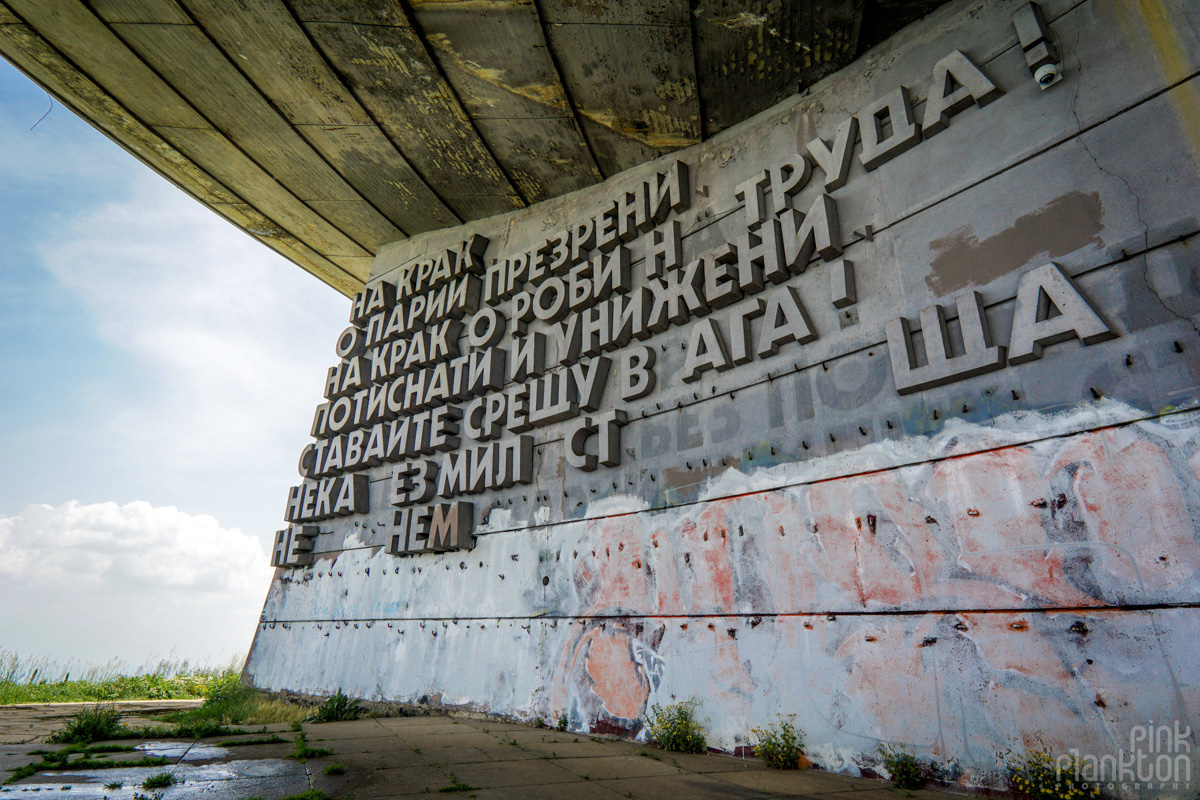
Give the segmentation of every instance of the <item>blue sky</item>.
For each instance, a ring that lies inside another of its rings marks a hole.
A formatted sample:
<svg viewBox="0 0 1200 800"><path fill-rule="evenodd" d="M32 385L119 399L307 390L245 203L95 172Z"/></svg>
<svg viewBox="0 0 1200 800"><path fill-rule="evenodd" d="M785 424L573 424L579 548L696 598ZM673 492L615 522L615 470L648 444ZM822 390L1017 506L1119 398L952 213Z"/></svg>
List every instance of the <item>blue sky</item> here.
<svg viewBox="0 0 1200 800"><path fill-rule="evenodd" d="M0 651L96 662L119 658L138 665L152 656L225 659L247 648L268 582L267 545L280 523L287 487L298 480L295 469L337 333L347 324L348 300L236 229L161 178L56 102L47 117L30 130L51 104L46 94L6 62L0 63L0 426Z"/></svg>

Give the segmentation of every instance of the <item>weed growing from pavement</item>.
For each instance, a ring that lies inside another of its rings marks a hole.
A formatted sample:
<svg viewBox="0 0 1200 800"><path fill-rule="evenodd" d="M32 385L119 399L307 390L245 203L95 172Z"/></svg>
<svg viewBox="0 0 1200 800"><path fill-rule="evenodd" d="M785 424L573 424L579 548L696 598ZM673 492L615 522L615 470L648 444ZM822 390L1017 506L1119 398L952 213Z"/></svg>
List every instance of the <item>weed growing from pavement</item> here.
<svg viewBox="0 0 1200 800"><path fill-rule="evenodd" d="M884 765L891 777L892 782L898 787L904 789L917 789L925 782L924 770L916 757L900 748L892 745L879 745L879 751Z"/></svg>
<svg viewBox="0 0 1200 800"><path fill-rule="evenodd" d="M326 766L323 771L326 776L337 776L345 774L346 770L346 766L342 763L334 762Z"/></svg>
<svg viewBox="0 0 1200 800"><path fill-rule="evenodd" d="M360 700L348 698L339 688L335 694L326 699L324 703L316 708L315 712L308 716L305 721L318 723L356 720L360 718L365 712Z"/></svg>
<svg viewBox="0 0 1200 800"><path fill-rule="evenodd" d="M1023 800L1072 800L1101 797L1101 789L1095 783L1089 784L1078 777L1080 772L1078 759L1071 757L1068 765L1060 769L1058 760L1047 750L1033 750L1009 762L1009 787L1017 797Z"/></svg>
<svg viewBox="0 0 1200 800"><path fill-rule="evenodd" d="M648 717L649 736L665 750L689 753L702 753L706 751L706 742L703 726L697 721L695 712L700 703L695 698L664 706L654 704Z"/></svg>
<svg viewBox="0 0 1200 800"><path fill-rule="evenodd" d="M99 706L89 709L84 709L71 716L64 727L53 732L46 740L51 743L66 744L70 743L89 744L96 741L120 738L119 733L121 729L121 712L115 708Z"/></svg>
<svg viewBox="0 0 1200 800"><path fill-rule="evenodd" d="M144 789L165 789L176 784L178 780L176 776L170 773L164 772L146 778L141 785Z"/></svg>
<svg viewBox="0 0 1200 800"><path fill-rule="evenodd" d="M751 733L755 740L753 747L755 754L768 766L780 769L796 769L803 749L803 733L794 726L794 715L787 715L786 719L781 716L778 723L769 725L764 728L752 728Z"/></svg>
<svg viewBox="0 0 1200 800"><path fill-rule="evenodd" d="M438 789L438 793L447 793L468 791L472 791L478 788L458 781L451 773L450 778L452 782L448 785Z"/></svg>
<svg viewBox="0 0 1200 800"><path fill-rule="evenodd" d="M296 750L285 757L302 761L306 761L311 758L316 758L329 755L333 752L327 749L309 747L307 743L307 738L304 732L296 735L294 742Z"/></svg>

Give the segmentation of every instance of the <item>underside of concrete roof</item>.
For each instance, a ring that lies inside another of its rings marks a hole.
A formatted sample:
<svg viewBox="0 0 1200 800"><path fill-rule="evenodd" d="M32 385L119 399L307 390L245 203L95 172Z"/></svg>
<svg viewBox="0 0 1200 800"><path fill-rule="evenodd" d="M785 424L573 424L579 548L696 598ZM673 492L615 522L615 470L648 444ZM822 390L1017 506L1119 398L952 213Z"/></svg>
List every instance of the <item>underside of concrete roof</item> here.
<svg viewBox="0 0 1200 800"><path fill-rule="evenodd" d="M196 199L343 294L361 289L381 244L527 206L585 187L665 153L697 143L765 109L835 71L941 2L862 0L649 0L642 2L555 0L3 0L0 4L0 53L60 101Z"/></svg>

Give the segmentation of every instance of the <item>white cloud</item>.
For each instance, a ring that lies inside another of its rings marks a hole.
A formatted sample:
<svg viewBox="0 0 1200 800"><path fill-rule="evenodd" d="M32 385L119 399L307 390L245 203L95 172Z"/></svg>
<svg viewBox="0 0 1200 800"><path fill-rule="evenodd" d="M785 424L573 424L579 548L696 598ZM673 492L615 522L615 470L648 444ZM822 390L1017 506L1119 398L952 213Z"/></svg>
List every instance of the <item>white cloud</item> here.
<svg viewBox="0 0 1200 800"><path fill-rule="evenodd" d="M7 313L22 321L17 340L6 342L18 368L34 362L39 370L8 370L13 395L6 406L0 486L0 650L100 661L118 657L139 665L154 654L206 659L246 651L269 581L266 546L281 522L287 487L298 481L295 468L339 333L346 324L349 301L176 189L59 107L31 133L28 129L45 110L44 95L0 63L0 203L10 224L2 225Z"/></svg>
<svg viewBox="0 0 1200 800"><path fill-rule="evenodd" d="M97 333L154 371L156 378L125 398L124 408L110 419L111 430L125 440L156 445L147 455L176 468L183 458L193 465L227 465L243 452L279 445L278 436L306 428L319 397L323 371L334 362L333 340L344 325L349 302L156 177L147 176L133 183L133 196L126 202L108 204L72 223L69 235L43 248L46 265L62 284L81 296L93 314ZM298 453L304 442L291 436L288 450Z"/></svg>
<svg viewBox="0 0 1200 800"><path fill-rule="evenodd" d="M264 542L280 524L287 487L299 480L294 468L322 390L325 369L334 363L333 342L346 323L349 301L149 172L133 181L131 198L94 209L71 222L55 240L41 245L45 265L64 287L84 301L98 338L115 347L117 368L111 380L67 389L77 393L80 416L64 421L65 441L82 441L80 470L70 474L64 498L143 500L211 514L252 531ZM73 492L70 483L86 487Z"/></svg>
<svg viewBox="0 0 1200 800"><path fill-rule="evenodd" d="M250 642L272 572L265 549L256 537L220 526L214 518L141 502L82 504L72 501L56 507L36 504L13 516L0 516L0 608L5 608L4 647L15 652L103 662L116 657L138 664L155 652L203 661L213 657L243 654Z"/></svg>

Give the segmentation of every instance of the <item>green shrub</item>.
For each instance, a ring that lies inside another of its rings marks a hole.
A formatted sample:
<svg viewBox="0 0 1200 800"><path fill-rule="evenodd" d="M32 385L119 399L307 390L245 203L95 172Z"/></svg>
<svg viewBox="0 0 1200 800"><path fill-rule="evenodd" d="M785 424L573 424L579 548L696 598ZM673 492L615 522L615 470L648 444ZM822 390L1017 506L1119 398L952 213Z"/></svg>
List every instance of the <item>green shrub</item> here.
<svg viewBox="0 0 1200 800"><path fill-rule="evenodd" d="M336 694L326 699L325 703L318 707L315 713L309 716L305 721L314 722L327 722L355 720L362 716L365 711L360 700L348 698L339 688Z"/></svg>
<svg viewBox="0 0 1200 800"><path fill-rule="evenodd" d="M884 766L890 775L893 783L898 787L904 789L917 789L925 782L924 770L916 757L908 753L901 748L890 745L880 745L879 750Z"/></svg>
<svg viewBox="0 0 1200 800"><path fill-rule="evenodd" d="M1016 797L1026 800L1074 800L1081 798L1101 796L1100 787L1083 781L1077 781L1075 776L1079 773L1077 761L1072 758L1069 766L1058 770L1058 760L1045 750L1034 750L1009 762L1009 787Z"/></svg>
<svg viewBox="0 0 1200 800"><path fill-rule="evenodd" d="M122 727L120 722L121 712L113 708L96 707L89 709L84 709L71 716L64 727L53 732L46 740L52 743L88 744L96 741L120 738Z"/></svg>
<svg viewBox="0 0 1200 800"><path fill-rule="evenodd" d="M647 720L650 738L666 750L688 753L702 753L706 751L706 741L703 727L696 719L695 712L700 703L695 698L661 707L658 703L653 705Z"/></svg>
<svg viewBox="0 0 1200 800"><path fill-rule="evenodd" d="M556 727L558 731L566 731L569 724L569 719L566 711L564 710L560 712L557 718Z"/></svg>
<svg viewBox="0 0 1200 800"><path fill-rule="evenodd" d="M768 766L779 769L797 769L799 757L803 750L803 733L793 725L794 715L788 715L786 719L781 716L778 723L762 728L752 728L751 732L755 740L753 746L755 754Z"/></svg>

